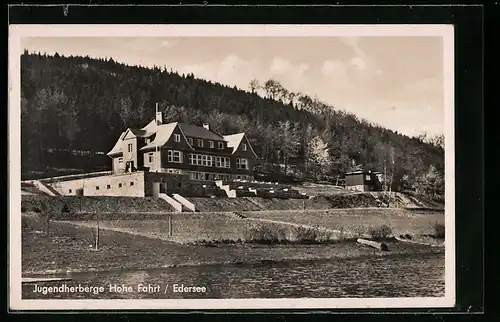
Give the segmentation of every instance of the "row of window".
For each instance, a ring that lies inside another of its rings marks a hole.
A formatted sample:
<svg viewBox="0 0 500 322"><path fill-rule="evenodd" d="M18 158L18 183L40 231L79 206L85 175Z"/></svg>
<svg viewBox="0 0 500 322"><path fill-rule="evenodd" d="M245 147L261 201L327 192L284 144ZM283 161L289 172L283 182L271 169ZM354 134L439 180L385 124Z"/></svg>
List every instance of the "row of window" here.
<svg viewBox="0 0 500 322"><path fill-rule="evenodd" d="M180 142L181 140L180 134L174 134L174 141L176 142ZM199 147L203 147L204 143L203 139L197 139L197 146ZM221 150L224 149L225 145L224 142L216 142L218 143L217 147ZM208 141L209 145L209 148L214 149L215 147L215 142L213 141ZM192 138L187 138L189 144L192 146L194 145L194 139ZM247 150L247 146L246 143L242 143L242 150L245 151Z"/></svg>
<svg viewBox="0 0 500 322"><path fill-rule="evenodd" d="M228 157L222 157L205 155L197 154L190 154L189 157L189 164L194 165L199 165L211 167L226 168L230 168L230 158Z"/></svg>
<svg viewBox="0 0 500 322"><path fill-rule="evenodd" d="M97 191L100 190L100 186L95 186L95 190ZM106 187L108 190L111 189L111 185L108 184ZM118 186L118 188L122 188L123 184L122 186L122 183L119 183ZM134 186L134 182L130 182L130 186ZM72 189L69 189L69 193L72 193Z"/></svg>
<svg viewBox="0 0 500 322"><path fill-rule="evenodd" d="M193 180L204 180L208 181L221 180L229 180L230 176L231 175L225 174L208 173L202 172L190 172L190 179Z"/></svg>
<svg viewBox="0 0 500 322"><path fill-rule="evenodd" d="M230 168L230 157L223 157L213 156L198 154L189 154L189 165L198 165L211 167L226 168ZM172 150L168 150L167 155L168 162L173 163L183 163L183 153L180 151ZM236 169L249 169L248 164L248 160L244 158L236 158ZM154 163L154 153L148 153L148 163ZM123 159L121 156L119 159L119 163L123 163Z"/></svg>
<svg viewBox="0 0 500 322"><path fill-rule="evenodd" d="M228 174L206 173L208 172L190 172L190 179L193 180L204 180L208 181L223 180L230 180L230 175ZM251 180L252 178L251 176L243 175L235 175L234 178L241 180Z"/></svg>

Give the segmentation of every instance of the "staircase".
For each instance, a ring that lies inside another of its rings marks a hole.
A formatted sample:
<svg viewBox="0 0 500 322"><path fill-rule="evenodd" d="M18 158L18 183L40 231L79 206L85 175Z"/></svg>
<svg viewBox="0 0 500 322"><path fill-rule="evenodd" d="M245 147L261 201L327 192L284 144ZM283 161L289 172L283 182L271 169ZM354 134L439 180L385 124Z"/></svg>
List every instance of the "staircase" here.
<svg viewBox="0 0 500 322"><path fill-rule="evenodd" d="M177 212L182 212L183 210L183 205L171 197L166 194L162 193L160 193L159 196L159 198L161 198L171 205Z"/></svg>
<svg viewBox="0 0 500 322"><path fill-rule="evenodd" d="M236 194L236 190L230 188L230 185L228 185L216 184L220 187L219 188L225 191L228 198L236 198L237 196Z"/></svg>
<svg viewBox="0 0 500 322"><path fill-rule="evenodd" d="M184 207L182 208L188 210L186 211L196 212L196 208L195 205L182 196L178 194L173 194L172 197L179 203Z"/></svg>
<svg viewBox="0 0 500 322"><path fill-rule="evenodd" d="M31 182L37 189L45 193L50 196L60 196L61 194L52 187L49 185L43 182L38 180L35 180Z"/></svg>

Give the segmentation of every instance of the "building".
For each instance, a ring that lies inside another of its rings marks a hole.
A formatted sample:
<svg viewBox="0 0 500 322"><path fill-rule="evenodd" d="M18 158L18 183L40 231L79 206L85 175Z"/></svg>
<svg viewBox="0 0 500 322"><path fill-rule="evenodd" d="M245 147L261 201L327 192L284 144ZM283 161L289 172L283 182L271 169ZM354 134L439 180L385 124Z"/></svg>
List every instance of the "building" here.
<svg viewBox="0 0 500 322"><path fill-rule="evenodd" d="M359 171L347 172L345 175L345 188L349 190L360 191L376 191L380 190L381 186L379 179L379 175L378 172L366 171L361 170Z"/></svg>
<svg viewBox="0 0 500 322"><path fill-rule="evenodd" d="M183 175L194 181L231 180L235 179L254 180L253 169L257 157L245 133L240 133L229 135L221 135L211 130L210 125L197 126L179 122L163 123L162 113L158 112L155 119L140 129L129 128L122 133L112 149L107 154L112 160L112 168L115 175L140 171L167 173Z"/></svg>

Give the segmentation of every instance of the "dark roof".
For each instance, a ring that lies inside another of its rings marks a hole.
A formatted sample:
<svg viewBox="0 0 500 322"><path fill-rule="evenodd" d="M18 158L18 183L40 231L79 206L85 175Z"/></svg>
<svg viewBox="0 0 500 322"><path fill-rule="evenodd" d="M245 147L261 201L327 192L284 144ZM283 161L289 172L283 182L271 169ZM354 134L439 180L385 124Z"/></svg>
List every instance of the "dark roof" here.
<svg viewBox="0 0 500 322"><path fill-rule="evenodd" d="M220 141L224 141L224 138L218 135L213 132L208 130L201 126L197 126L184 123L178 123L178 125L181 129L187 138L188 137L199 138L204 139Z"/></svg>

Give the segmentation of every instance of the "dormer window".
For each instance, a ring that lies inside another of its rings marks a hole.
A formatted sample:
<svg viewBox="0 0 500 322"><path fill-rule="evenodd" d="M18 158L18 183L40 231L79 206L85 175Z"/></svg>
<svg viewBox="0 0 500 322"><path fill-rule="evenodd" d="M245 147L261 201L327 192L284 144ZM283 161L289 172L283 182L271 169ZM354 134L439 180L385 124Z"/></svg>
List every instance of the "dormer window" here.
<svg viewBox="0 0 500 322"><path fill-rule="evenodd" d="M188 138L188 143L191 145L193 145L193 138Z"/></svg>
<svg viewBox="0 0 500 322"><path fill-rule="evenodd" d="M174 141L176 142L180 142L180 134L174 134Z"/></svg>
<svg viewBox="0 0 500 322"><path fill-rule="evenodd" d="M213 141L209 141L209 146L212 150L214 147L214 142Z"/></svg>
<svg viewBox="0 0 500 322"><path fill-rule="evenodd" d="M242 143L242 149L243 151L247 151L247 147L246 143Z"/></svg>
<svg viewBox="0 0 500 322"><path fill-rule="evenodd" d="M220 150L224 149L224 143L222 142L218 142L218 147Z"/></svg>
<svg viewBox="0 0 500 322"><path fill-rule="evenodd" d="M198 147L203 147L203 140L202 139L198 139L197 141Z"/></svg>

